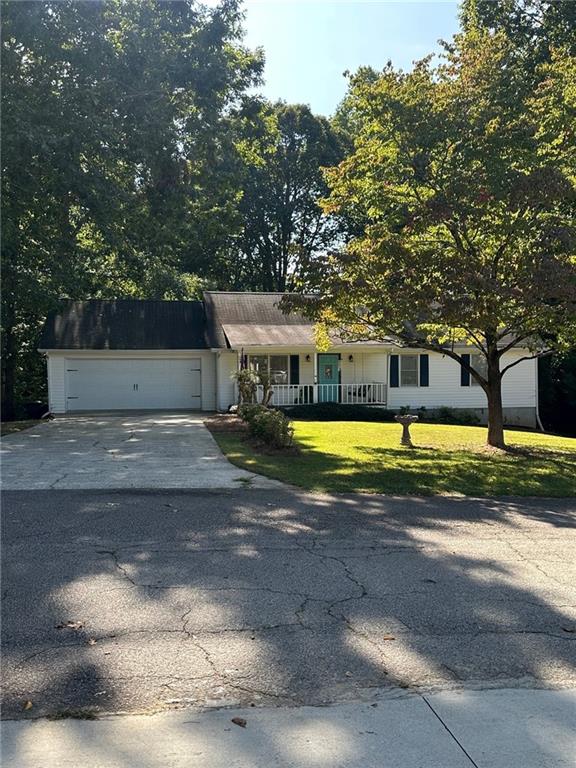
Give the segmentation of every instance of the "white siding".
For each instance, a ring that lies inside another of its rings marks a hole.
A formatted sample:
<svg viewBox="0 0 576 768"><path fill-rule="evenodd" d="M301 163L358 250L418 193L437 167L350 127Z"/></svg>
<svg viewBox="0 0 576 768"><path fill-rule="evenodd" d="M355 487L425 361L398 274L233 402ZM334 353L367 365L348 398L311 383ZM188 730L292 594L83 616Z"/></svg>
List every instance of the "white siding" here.
<svg viewBox="0 0 576 768"><path fill-rule="evenodd" d="M445 406L457 408L483 408L487 406L486 395L480 386L460 386L460 366L456 361L437 353L429 352L429 387L406 387L388 388L388 406L393 409L408 406L414 409L423 406L430 408ZM505 374L503 380L503 407L536 407L536 373L535 360L521 362ZM501 362L501 368L526 354L526 350L513 350L504 355ZM399 351L399 355L416 353L420 350Z"/></svg>
<svg viewBox="0 0 576 768"><path fill-rule="evenodd" d="M238 363L238 356L236 352L221 352L217 353L216 364L218 368L216 379L218 388L217 397L217 410L222 411L227 411L230 406L236 403L235 386L233 375L237 369Z"/></svg>
<svg viewBox="0 0 576 768"><path fill-rule="evenodd" d="M384 353L378 353L365 353L363 357L363 382L368 383L372 382L381 383L387 383L387 355Z"/></svg>
<svg viewBox="0 0 576 768"><path fill-rule="evenodd" d="M365 383L381 383L385 384L387 380L387 352L347 352L341 353L341 362L342 384ZM351 355L353 360L348 360Z"/></svg>
<svg viewBox="0 0 576 768"><path fill-rule="evenodd" d="M299 353L299 383L310 385L314 384L314 351L309 353ZM306 361L307 354L311 360Z"/></svg>
<svg viewBox="0 0 576 768"><path fill-rule="evenodd" d="M66 370L66 362L64 356L60 356L48 355L47 363L49 409L51 413L58 414L66 413L66 388L65 384Z"/></svg>
<svg viewBox="0 0 576 768"><path fill-rule="evenodd" d="M216 357L215 353L208 353L202 356L202 371L201 376L202 398L202 411L212 411L216 410Z"/></svg>

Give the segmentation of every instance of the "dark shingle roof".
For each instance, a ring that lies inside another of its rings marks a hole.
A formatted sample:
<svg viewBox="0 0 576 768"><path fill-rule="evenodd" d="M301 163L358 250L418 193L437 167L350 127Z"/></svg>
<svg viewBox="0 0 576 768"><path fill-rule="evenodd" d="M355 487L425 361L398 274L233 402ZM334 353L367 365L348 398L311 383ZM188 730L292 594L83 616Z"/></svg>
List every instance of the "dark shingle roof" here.
<svg viewBox="0 0 576 768"><path fill-rule="evenodd" d="M278 305L284 294L279 292L269 293L231 292L205 292L204 297L206 310L209 339L211 347L225 347L229 346L223 326L307 326L312 327L312 322L297 313L283 314ZM254 339L255 344L260 343Z"/></svg>
<svg viewBox="0 0 576 768"><path fill-rule="evenodd" d="M45 324L39 349L149 350L156 349L207 349L206 320L203 303L199 301L121 300L68 301L61 309L49 314Z"/></svg>

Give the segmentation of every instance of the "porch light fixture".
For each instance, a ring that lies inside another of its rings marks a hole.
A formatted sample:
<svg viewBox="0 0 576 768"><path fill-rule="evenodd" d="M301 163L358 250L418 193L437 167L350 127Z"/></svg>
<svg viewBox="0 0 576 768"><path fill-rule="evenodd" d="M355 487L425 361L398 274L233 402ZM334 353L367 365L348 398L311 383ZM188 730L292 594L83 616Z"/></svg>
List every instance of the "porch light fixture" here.
<svg viewBox="0 0 576 768"><path fill-rule="evenodd" d="M310 362L311 361L311 357L308 353L305 358L306 362Z"/></svg>
<svg viewBox="0 0 576 768"><path fill-rule="evenodd" d="M354 359L352 354L351 353L348 357L348 361L351 362L353 362Z"/></svg>

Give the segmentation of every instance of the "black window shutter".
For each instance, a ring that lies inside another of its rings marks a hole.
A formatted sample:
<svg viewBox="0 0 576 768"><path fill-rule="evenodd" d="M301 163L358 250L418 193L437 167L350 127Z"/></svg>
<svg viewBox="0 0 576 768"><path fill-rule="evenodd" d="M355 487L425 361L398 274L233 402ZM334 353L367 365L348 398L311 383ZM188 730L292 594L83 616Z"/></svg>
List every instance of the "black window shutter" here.
<svg viewBox="0 0 576 768"><path fill-rule="evenodd" d="M429 354L421 354L419 357L420 366L419 379L419 383L421 387L429 387Z"/></svg>
<svg viewBox="0 0 576 768"><path fill-rule="evenodd" d="M399 355L390 355L390 387L399 387Z"/></svg>
<svg viewBox="0 0 576 768"><path fill-rule="evenodd" d="M299 355L290 355L290 384L299 384Z"/></svg>
<svg viewBox="0 0 576 768"><path fill-rule="evenodd" d="M461 372L461 378L460 382L461 386L470 386L470 374L468 370L461 366L460 368ZM465 364L470 365L470 354L462 354L461 356L462 360Z"/></svg>

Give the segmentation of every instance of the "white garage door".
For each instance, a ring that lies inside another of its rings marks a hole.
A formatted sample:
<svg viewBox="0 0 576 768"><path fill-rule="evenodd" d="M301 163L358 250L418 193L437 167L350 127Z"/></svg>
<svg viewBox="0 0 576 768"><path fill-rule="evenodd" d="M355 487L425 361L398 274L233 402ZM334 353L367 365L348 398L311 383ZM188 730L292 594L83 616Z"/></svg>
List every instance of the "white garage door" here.
<svg viewBox="0 0 576 768"><path fill-rule="evenodd" d="M125 359L104 359L66 360L66 378L67 410L129 410L152 409L201 409L201 359Z"/></svg>

